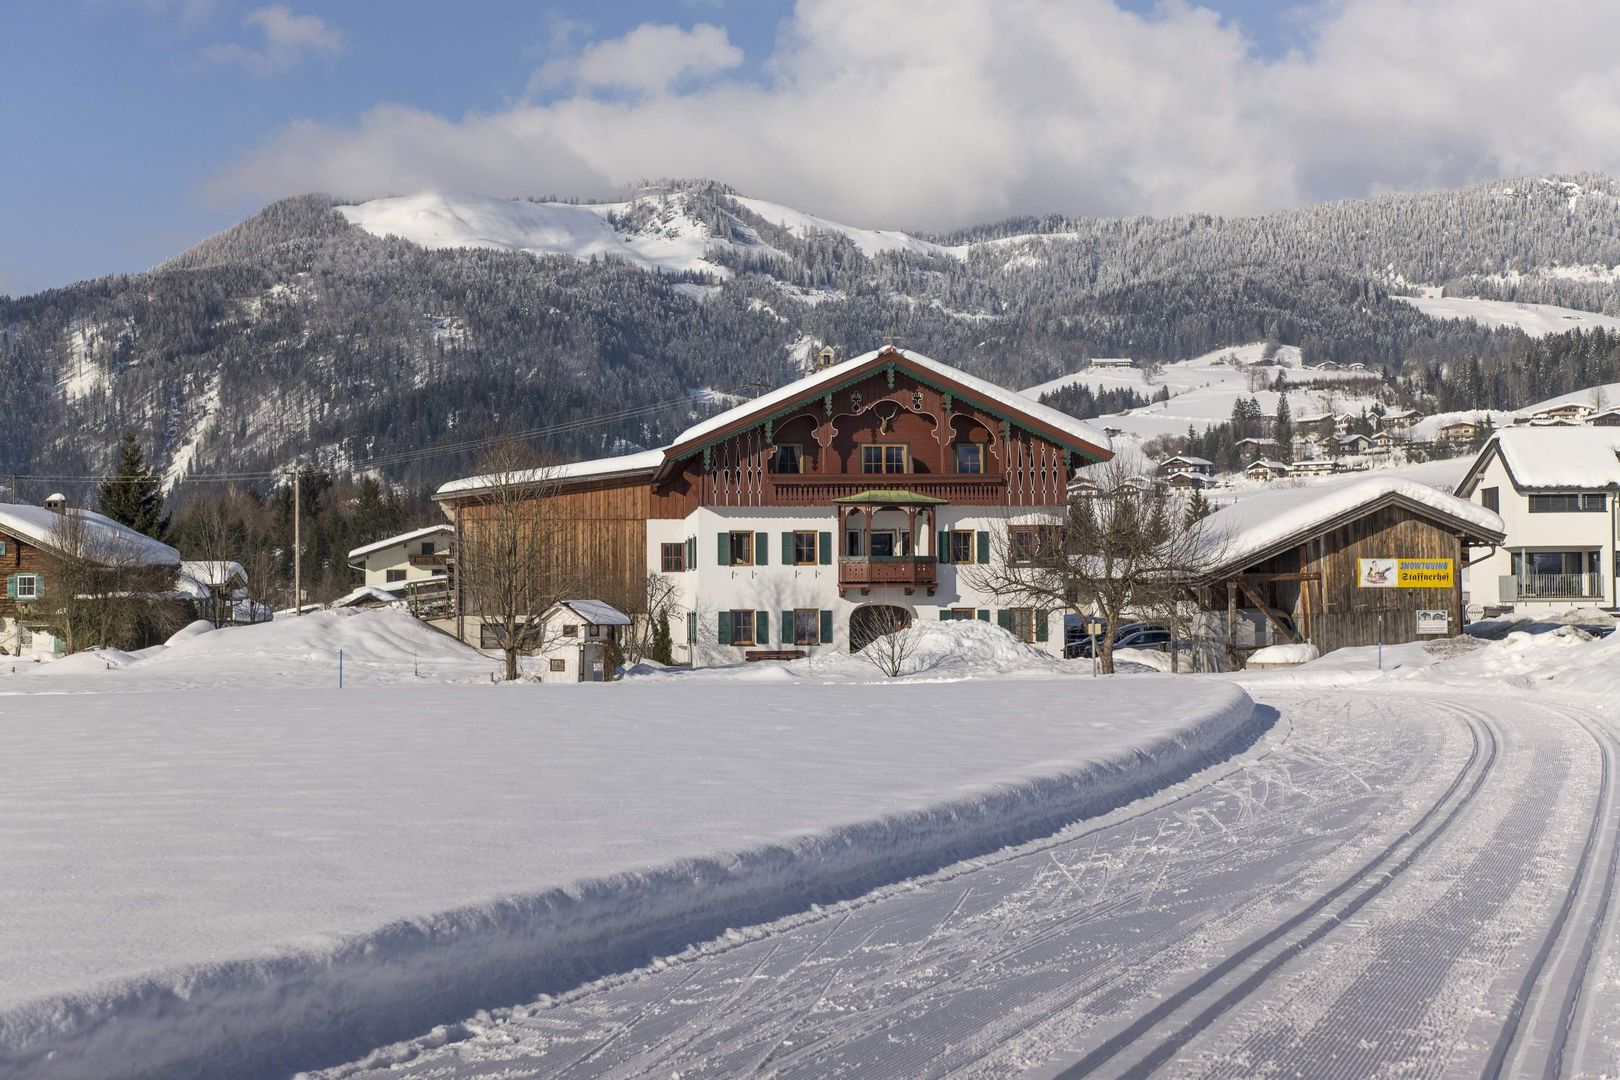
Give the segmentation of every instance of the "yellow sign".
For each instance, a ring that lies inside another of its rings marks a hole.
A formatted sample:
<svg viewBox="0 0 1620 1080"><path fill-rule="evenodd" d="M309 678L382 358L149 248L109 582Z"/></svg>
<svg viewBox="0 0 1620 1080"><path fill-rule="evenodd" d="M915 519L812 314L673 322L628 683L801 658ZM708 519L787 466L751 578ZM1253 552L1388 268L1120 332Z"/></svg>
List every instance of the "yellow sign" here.
<svg viewBox="0 0 1620 1080"><path fill-rule="evenodd" d="M1452 588L1454 584L1454 561L1450 559L1383 558L1383 559L1358 559L1358 588Z"/></svg>

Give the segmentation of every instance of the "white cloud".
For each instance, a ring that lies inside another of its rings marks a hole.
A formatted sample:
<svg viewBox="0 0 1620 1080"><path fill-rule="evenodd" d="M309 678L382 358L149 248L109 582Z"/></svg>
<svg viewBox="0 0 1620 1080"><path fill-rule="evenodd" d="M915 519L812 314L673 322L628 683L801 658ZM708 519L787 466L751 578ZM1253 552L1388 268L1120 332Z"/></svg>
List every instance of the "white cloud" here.
<svg viewBox="0 0 1620 1080"><path fill-rule="evenodd" d="M650 93L664 92L683 79L710 77L739 66L744 60L742 51L730 43L725 29L709 24L698 24L688 31L673 25L643 24L621 37L588 45L578 55L551 60L536 74L538 86L571 85L578 90L622 89Z"/></svg>
<svg viewBox="0 0 1620 1080"><path fill-rule="evenodd" d="M342 48L341 32L317 16L296 14L285 5L276 3L250 11L244 19L245 25L257 29L263 37L263 47L256 49L235 43L222 43L205 50L204 56L209 62L238 66L256 74L265 75L291 70L309 53L337 54Z"/></svg>
<svg viewBox="0 0 1620 1080"><path fill-rule="evenodd" d="M379 105L350 126L296 124L219 180L221 193L272 196L316 189L354 197L432 188L512 194L548 191L599 193L646 175L711 176L755 194L861 224L939 229L1016 213L1250 212L1321 199L1551 170L1620 169L1620 82L1608 44L1620 38L1620 5L1564 0L1336 0L1313 10L1304 28L1308 49L1276 60L1257 57L1236 27L1209 10L1172 0L1143 17L1103 0L802 0L756 80L724 76L742 60L720 28L651 26L581 49L550 71L572 90L558 99L453 119L399 106Z"/></svg>

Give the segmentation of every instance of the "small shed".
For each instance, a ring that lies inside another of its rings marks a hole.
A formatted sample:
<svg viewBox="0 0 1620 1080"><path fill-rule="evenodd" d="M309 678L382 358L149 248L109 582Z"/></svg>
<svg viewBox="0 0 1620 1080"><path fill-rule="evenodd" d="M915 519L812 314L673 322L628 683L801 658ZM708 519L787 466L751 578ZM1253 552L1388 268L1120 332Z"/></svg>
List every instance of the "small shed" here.
<svg viewBox="0 0 1620 1080"><path fill-rule="evenodd" d="M1202 574L1196 590L1205 633L1234 657L1270 644L1314 644L1323 654L1342 647L1404 642L1462 632L1462 572L1468 564L1469 548L1499 545L1505 536L1501 517L1485 508L1415 481L1397 478L1378 478L1254 493L1204 519L1214 564Z"/></svg>
<svg viewBox="0 0 1620 1080"><path fill-rule="evenodd" d="M610 654L616 655L632 624L631 618L604 601L598 599L562 600L546 613L541 647L536 654L542 665L539 674L542 681L569 682L600 682L612 677L613 672L609 668Z"/></svg>

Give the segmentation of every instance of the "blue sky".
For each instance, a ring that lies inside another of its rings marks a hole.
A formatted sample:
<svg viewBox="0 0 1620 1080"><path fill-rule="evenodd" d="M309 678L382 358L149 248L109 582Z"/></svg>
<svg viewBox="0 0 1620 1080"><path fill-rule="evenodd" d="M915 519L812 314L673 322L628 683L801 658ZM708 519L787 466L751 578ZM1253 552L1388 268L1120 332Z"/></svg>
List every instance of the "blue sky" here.
<svg viewBox="0 0 1620 1080"><path fill-rule="evenodd" d="M1415 42L1400 74L1449 76L1424 58L1466 42L1422 42L1431 10L1464 0L1338 0L1318 6L1244 0L1157 5L1131 0L952 0L926 21L897 0L595 2L449 4L424 0L264 3L248 0L0 0L0 97L6 149L0 194L0 293L18 294L99 274L143 269L283 194L318 189L349 197L435 186L530 194L619 185L637 175L713 175L761 195L873 225L940 229L1015 212L1239 211L1459 178L1537 159L1533 139L1508 149L1451 144L1443 116L1392 133L1392 160L1347 67L1374 78L1353 50L1379 47L1357 9L1383 7L1412 22L1390 32ZM916 190L881 193L819 163L841 153L868 158L888 148L916 165ZM1322 93L1325 111L1344 111L1343 138L1372 140L1373 152L1344 165L1345 152L1263 88L1275 80L1278 98ZM1611 131L1612 116L1600 108L1543 154L1549 168L1582 159L1565 145ZM906 95L929 83L971 87L968 114L931 94ZM867 70L837 72L842 90L824 98L817 73L845 56ZM781 152L805 117L806 161ZM1047 55L1019 33L1068 41ZM665 39L632 33L649 23L668 28ZM1423 163L1426 147L1440 147L1445 161ZM1469 0L1476 17L1498 0ZM1286 168L1253 163L1290 155ZM1579 76L1584 54L1567 58ZM1145 88L1119 98L1120 84Z"/></svg>

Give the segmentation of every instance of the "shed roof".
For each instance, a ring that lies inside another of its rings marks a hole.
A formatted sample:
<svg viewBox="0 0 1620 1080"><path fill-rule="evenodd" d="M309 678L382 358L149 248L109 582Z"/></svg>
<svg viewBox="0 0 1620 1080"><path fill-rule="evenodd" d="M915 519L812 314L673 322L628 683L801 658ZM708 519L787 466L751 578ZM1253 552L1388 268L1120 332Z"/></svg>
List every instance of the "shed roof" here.
<svg viewBox="0 0 1620 1080"><path fill-rule="evenodd" d="M867 504L878 503L886 505L933 505L946 503L947 499L930 496L906 490L892 489L869 489L856 494L833 499L832 502L843 504Z"/></svg>
<svg viewBox="0 0 1620 1080"><path fill-rule="evenodd" d="M1458 492L1470 491L1478 475L1493 455L1500 455L1511 479L1517 489L1599 489L1620 482L1620 430L1612 427L1511 427L1498 430L1482 449L1457 488Z"/></svg>
<svg viewBox="0 0 1620 1080"><path fill-rule="evenodd" d="M630 618L608 603L598 599L563 600L559 606L567 607L587 623L600 626L615 625L628 626L631 622Z"/></svg>

